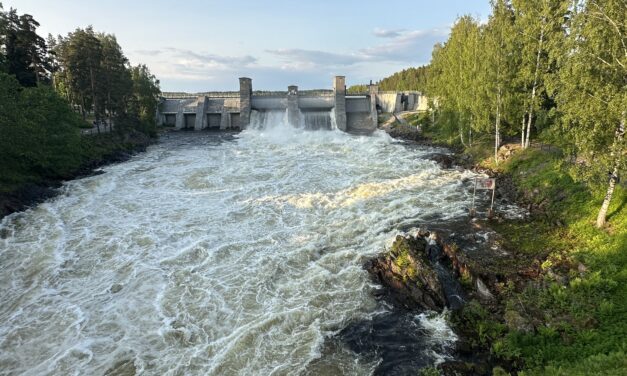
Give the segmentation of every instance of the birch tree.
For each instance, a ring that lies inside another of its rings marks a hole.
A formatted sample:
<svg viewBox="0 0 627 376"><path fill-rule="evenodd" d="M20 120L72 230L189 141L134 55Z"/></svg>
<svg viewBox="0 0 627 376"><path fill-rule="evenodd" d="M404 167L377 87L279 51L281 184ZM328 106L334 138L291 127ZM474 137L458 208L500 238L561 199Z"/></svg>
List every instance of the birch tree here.
<svg viewBox="0 0 627 376"><path fill-rule="evenodd" d="M559 74L561 84L557 98L559 108L563 115L563 124L578 150L588 154L590 164L599 164L602 169L608 171L606 193L597 217L596 226L601 228L605 225L608 211L616 184L625 168L625 128L627 105L627 2L623 0L589 0L576 2L574 16L567 44L567 53Z"/></svg>

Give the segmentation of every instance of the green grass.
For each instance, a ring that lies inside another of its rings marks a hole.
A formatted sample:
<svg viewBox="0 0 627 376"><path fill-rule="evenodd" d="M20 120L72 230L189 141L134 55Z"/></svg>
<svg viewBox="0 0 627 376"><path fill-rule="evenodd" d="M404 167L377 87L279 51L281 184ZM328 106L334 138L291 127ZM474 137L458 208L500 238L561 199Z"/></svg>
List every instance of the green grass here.
<svg viewBox="0 0 627 376"><path fill-rule="evenodd" d="M608 226L604 229L595 228L594 223L605 192L601 189L590 188L576 178L574 171L558 152L530 150L517 154L498 168L511 174L517 186L528 192L537 192L529 198L536 203L546 202L545 215L530 221L513 221L493 225L506 239L505 246L530 262L535 259L541 260L544 273L539 279L521 291L509 293L505 305L516 308L535 324L535 330L527 333L511 330L493 339L492 351L524 368L524 375L540 375L627 374L627 280L627 194L622 186L617 187L610 208ZM564 225L554 225L558 219Z"/></svg>

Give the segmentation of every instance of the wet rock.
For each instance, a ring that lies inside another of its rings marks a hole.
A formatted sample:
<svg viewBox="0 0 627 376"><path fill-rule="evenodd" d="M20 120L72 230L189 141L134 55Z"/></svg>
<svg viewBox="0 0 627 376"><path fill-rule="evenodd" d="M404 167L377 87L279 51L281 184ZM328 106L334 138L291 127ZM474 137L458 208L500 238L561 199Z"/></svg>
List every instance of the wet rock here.
<svg viewBox="0 0 627 376"><path fill-rule="evenodd" d="M384 254L368 262L365 267L382 285L388 289L392 298L406 308L415 309L441 310L445 306L446 302L442 286L436 273L430 265L426 251L428 244L424 238L418 237L407 237L397 236L390 250Z"/></svg>
<svg viewBox="0 0 627 376"><path fill-rule="evenodd" d="M393 138L399 139L416 142L425 141L421 133L416 127L406 124L397 124L395 125L385 126L381 128L386 132Z"/></svg>
<svg viewBox="0 0 627 376"><path fill-rule="evenodd" d="M487 375L489 374L487 365L479 363L467 362L455 360L450 361L446 361L437 366L438 371L439 370L441 375L446 376L475 375Z"/></svg>
<svg viewBox="0 0 627 376"><path fill-rule="evenodd" d="M122 290L123 286L124 285L120 284L116 283L117 284L113 284L110 289L110 292L114 294L120 292Z"/></svg>
<svg viewBox="0 0 627 376"><path fill-rule="evenodd" d="M104 376L133 376L137 374L137 369L132 359L122 360L117 362L114 366L105 371Z"/></svg>
<svg viewBox="0 0 627 376"><path fill-rule="evenodd" d="M476 278L475 282L476 288L476 290L480 297L484 299L485 300L493 300L494 296L490 291L485 284L480 278Z"/></svg>
<svg viewBox="0 0 627 376"><path fill-rule="evenodd" d="M448 169L452 168L456 161L455 157L451 155L438 153L433 153L435 154L430 154L426 156L426 158L434 161L440 165L440 167L445 168L443 169Z"/></svg>

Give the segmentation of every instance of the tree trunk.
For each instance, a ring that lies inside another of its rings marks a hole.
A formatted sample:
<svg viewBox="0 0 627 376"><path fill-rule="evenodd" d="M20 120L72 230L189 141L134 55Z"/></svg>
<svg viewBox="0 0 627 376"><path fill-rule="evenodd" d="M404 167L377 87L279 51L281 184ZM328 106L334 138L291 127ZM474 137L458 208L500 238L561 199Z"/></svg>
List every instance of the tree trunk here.
<svg viewBox="0 0 627 376"><path fill-rule="evenodd" d="M499 86L497 94L497 96L496 120L495 121L495 143L494 148L495 158L495 162L498 166L499 159L498 158L498 149L500 145L500 120L501 114L500 110L501 102L501 89Z"/></svg>
<svg viewBox="0 0 627 376"><path fill-rule="evenodd" d="M523 116L522 120L521 135L521 148L523 148L524 150L525 142L525 131L526 117L527 113L524 113Z"/></svg>
<svg viewBox="0 0 627 376"><path fill-rule="evenodd" d="M533 116L534 104L538 82L538 78L540 66L540 59L543 45L544 37L544 27L542 27L539 41L536 59L536 63L534 75L534 78L531 95L531 99L528 114L528 118L525 141L523 147L528 148L530 144L530 135ZM546 22L543 19L542 22Z"/></svg>
<svg viewBox="0 0 627 376"><path fill-rule="evenodd" d="M625 112L623 112L621 122L615 134L613 149L612 154L614 166L609 181L608 188L596 221L596 228L602 228L606 222L607 213L619 175L619 169L621 165L623 155L622 144L625 133Z"/></svg>
<svg viewBox="0 0 627 376"><path fill-rule="evenodd" d="M469 146L472 147L472 129L473 121L473 117L471 114L470 127L469 125L468 142Z"/></svg>

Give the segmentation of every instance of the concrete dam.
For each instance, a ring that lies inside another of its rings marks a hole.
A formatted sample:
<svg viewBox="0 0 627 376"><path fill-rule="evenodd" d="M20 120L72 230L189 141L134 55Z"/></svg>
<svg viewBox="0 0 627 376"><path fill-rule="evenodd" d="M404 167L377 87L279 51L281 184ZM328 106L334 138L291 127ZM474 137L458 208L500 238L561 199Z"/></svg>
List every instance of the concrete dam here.
<svg viewBox="0 0 627 376"><path fill-rule="evenodd" d="M332 90L311 90L299 91L297 86L288 86L288 91L253 91L251 78L244 77L239 79L240 91L226 92L210 92L194 94L176 93L164 93L159 106L157 118L159 124L173 127L178 130L187 129L199 130L208 129L244 129L251 125L251 114L260 117L271 113L284 112L286 120L290 125L307 129L331 129L336 128L342 131L359 134L367 134L376 131L378 112L397 112L411 110L427 110L427 100L420 92L379 92L377 85L369 85L366 93L346 93L345 76L334 76Z"/></svg>

